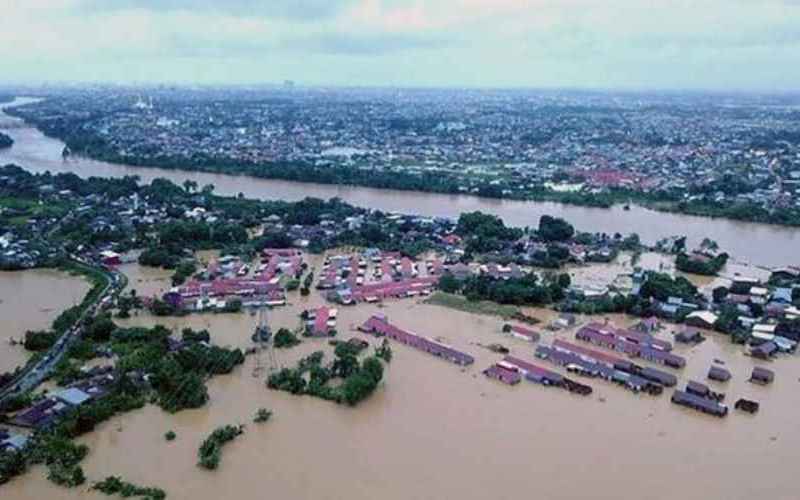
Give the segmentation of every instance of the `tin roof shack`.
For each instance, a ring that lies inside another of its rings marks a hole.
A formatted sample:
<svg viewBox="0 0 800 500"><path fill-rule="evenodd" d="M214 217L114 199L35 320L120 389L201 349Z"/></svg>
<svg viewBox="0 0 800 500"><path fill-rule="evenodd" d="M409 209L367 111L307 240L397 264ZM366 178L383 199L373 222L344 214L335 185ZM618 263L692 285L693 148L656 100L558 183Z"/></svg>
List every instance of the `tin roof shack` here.
<svg viewBox="0 0 800 500"><path fill-rule="evenodd" d="M91 396L82 390L74 387L71 387L55 393L54 397L72 406L78 406L86 402L91 399Z"/></svg>
<svg viewBox="0 0 800 500"><path fill-rule="evenodd" d="M714 400L702 397L680 390L675 390L670 400L675 404L683 406L697 410L707 414L719 417L725 417L728 412L728 407Z"/></svg>
<svg viewBox="0 0 800 500"><path fill-rule="evenodd" d="M516 325L505 324L503 327L503 332L508 333L513 337L535 343L539 341L541 337L539 333L531 329Z"/></svg>
<svg viewBox="0 0 800 500"><path fill-rule="evenodd" d="M697 344L701 343L706 340L705 338L699 331L690 329L687 328L676 334L675 334L674 338L676 342L686 344Z"/></svg>
<svg viewBox="0 0 800 500"><path fill-rule="evenodd" d="M768 385L774 381L774 372L768 369L761 367L754 367L750 377L749 381L761 385Z"/></svg>
<svg viewBox="0 0 800 500"><path fill-rule="evenodd" d="M24 449L28 442L28 436L21 434L11 434L3 430L0 430L0 451L20 451Z"/></svg>
<svg viewBox="0 0 800 500"><path fill-rule="evenodd" d="M612 325L606 325L594 322L589 324L584 327L590 329L610 335L615 338L636 344L650 347L667 352L672 351L672 346L670 342L655 338L653 335L640 331L629 330L624 328L618 328Z"/></svg>
<svg viewBox="0 0 800 500"><path fill-rule="evenodd" d="M526 379L533 382L547 386L554 386L563 388L567 391L581 395L588 395L592 393L592 388L587 385L579 383L567 378L556 372L542 368L534 364L512 356L506 356L503 361L507 363L515 366L524 374Z"/></svg>
<svg viewBox="0 0 800 500"><path fill-rule="evenodd" d="M522 377L518 369L515 365L501 361L482 371L487 377L495 379L509 385L514 385L519 383Z"/></svg>
<svg viewBox="0 0 800 500"><path fill-rule="evenodd" d="M760 344L756 346L751 347L750 352L751 356L761 359L765 360L770 358L778 352L777 345L772 341L768 341Z"/></svg>
<svg viewBox="0 0 800 500"><path fill-rule="evenodd" d="M718 319L718 316L709 311L696 311L687 315L685 319L685 324L696 327L708 329L713 329L714 325Z"/></svg>
<svg viewBox="0 0 800 500"><path fill-rule="evenodd" d="M749 413L754 414L758 412L760 407L759 403L754 401L741 398L735 404L735 408Z"/></svg>
<svg viewBox="0 0 800 500"><path fill-rule="evenodd" d="M731 373L726 369L721 367L715 366L711 366L708 373L707 377L712 380L720 382L726 382L731 379Z"/></svg>
<svg viewBox="0 0 800 500"><path fill-rule="evenodd" d="M674 387L677 383L677 377L669 373L650 367L642 367L636 374L645 379L667 387ZM634 368L638 365L633 364Z"/></svg>
<svg viewBox="0 0 800 500"><path fill-rule="evenodd" d="M725 397L724 393L719 393L711 391L709 387L702 383L691 380L687 382L686 392L702 397L712 399L719 402L723 401Z"/></svg>

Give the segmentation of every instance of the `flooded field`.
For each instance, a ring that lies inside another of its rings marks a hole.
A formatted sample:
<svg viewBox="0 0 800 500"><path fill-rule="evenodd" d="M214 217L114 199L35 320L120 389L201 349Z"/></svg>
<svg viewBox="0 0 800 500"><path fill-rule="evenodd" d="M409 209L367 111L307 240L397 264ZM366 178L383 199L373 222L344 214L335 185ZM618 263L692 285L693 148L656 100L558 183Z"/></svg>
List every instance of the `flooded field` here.
<svg viewBox="0 0 800 500"><path fill-rule="evenodd" d="M28 358L28 354L21 345L11 346L10 339L23 340L26 330L36 330L49 328L54 318L65 309L80 302L89 289L89 285L84 279L54 270L30 270L14 272L0 272L0 372L10 371L21 364L25 363Z"/></svg>
<svg viewBox="0 0 800 500"><path fill-rule="evenodd" d="M701 290L710 292L709 286L716 281L714 277L683 273L675 269L675 256L657 252L644 252L635 256L631 253L623 252L614 261L607 263L594 263L582 265L568 265L563 270L570 274L573 284L577 286L601 289L612 286L619 290L629 291L632 285L631 275L636 268L648 271L653 271L685 277ZM730 274L741 273L753 276L761 276L764 272L755 273L749 271L757 269L753 266L737 265L732 264L727 267L732 269Z"/></svg>
<svg viewBox="0 0 800 500"><path fill-rule="evenodd" d="M397 301L381 306L367 305L339 309L339 338L362 335L349 330L376 312L385 313L396 325L443 340L475 356L476 364L465 369L393 342L394 358L378 391L356 409L266 389L263 377L253 378L254 356L231 375L214 379L209 385L211 400L206 408L170 415L153 406L110 420L83 440L92 450L82 466L91 481L116 473L136 483L164 488L171 499L216 500L221 498L336 499L508 499L532 496L539 498L700 499L797 498L793 471L800 428L796 425L800 404L800 367L794 358L782 357L768 366L776 372L776 383L766 388L745 382L754 363L726 338L709 333L707 341L695 347L676 346L677 352L688 357L688 366L679 373L683 383L688 377L703 381L713 359L722 359L733 375L733 381L711 387L727 393L729 406L741 396L762 402L762 411L755 417L734 412L725 420L709 417L669 404L669 391L659 397L636 395L604 381L583 379L596 390L586 398L524 382L512 388L487 379L480 371L502 356L477 345L500 341L516 355L533 361L534 345L501 335L501 319L468 314L410 301ZM128 320L124 324L164 324L177 330L185 326L208 328L217 344L247 347L256 318L247 314L196 315L178 319L156 318L143 314ZM83 489L65 490L50 484L38 470L3 486L3 497L16 500L40 500L44 498L102 498ZM220 468L212 473L195 466L198 443L217 426L227 423L248 423L246 434L225 448ZM271 327L297 327L300 310L323 302L317 294L305 299L290 293L290 305L270 312ZM298 348L278 352L279 363L286 365L315 350L331 351L325 340L305 340ZM271 408L276 415L264 426L249 424L257 407ZM549 343L555 335L571 338L574 331L544 334L543 343ZM550 311L527 310L545 321L553 316ZM162 434L173 429L179 437L169 444ZM630 324L633 320L615 316L617 324ZM671 338L669 327L658 336Z"/></svg>

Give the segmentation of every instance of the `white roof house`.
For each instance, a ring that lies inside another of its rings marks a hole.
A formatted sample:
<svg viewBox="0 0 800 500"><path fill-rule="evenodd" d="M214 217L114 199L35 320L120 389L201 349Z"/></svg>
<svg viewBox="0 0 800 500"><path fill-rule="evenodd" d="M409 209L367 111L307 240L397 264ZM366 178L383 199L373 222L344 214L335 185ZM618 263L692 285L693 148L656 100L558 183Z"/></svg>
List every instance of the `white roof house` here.
<svg viewBox="0 0 800 500"><path fill-rule="evenodd" d="M58 392L55 395L56 398L64 402L73 406L77 406L91 399L91 396L85 392L79 389L75 388L69 388Z"/></svg>

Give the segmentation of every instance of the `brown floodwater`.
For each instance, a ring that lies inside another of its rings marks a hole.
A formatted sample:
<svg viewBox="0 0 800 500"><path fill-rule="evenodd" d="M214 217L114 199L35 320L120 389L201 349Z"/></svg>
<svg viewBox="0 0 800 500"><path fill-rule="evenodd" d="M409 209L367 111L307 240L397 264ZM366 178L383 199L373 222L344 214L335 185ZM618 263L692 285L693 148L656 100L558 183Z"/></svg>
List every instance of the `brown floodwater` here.
<svg viewBox="0 0 800 500"><path fill-rule="evenodd" d="M27 330L48 329L57 315L67 308L80 303L89 288L89 284L83 279L63 272L42 269L10 272L0 272L0 372L10 371L27 361L28 354L21 345L11 346L10 339L22 340Z"/></svg>
<svg viewBox="0 0 800 500"><path fill-rule="evenodd" d="M735 378L727 384L710 384L727 393L729 406L740 396L762 402L761 412L754 417L736 412L721 420L671 405L668 393L656 398L634 394L603 381L589 381L596 391L586 398L524 382L512 388L487 379L479 372L501 357L478 345L501 341L517 355L533 360L534 345L501 335L501 319L458 312L408 300L340 309L339 338L362 335L349 330L378 311L400 326L441 339L476 356L476 364L464 369L393 342L394 357L383 383L371 398L355 409L266 389L262 377L253 377L256 360L253 356L231 375L215 378L209 384L211 402L204 408L170 415L153 406L113 419L82 439L92 450L82 466L91 481L115 474L139 484L163 487L172 499L217 500L221 498L250 499L443 499L590 498L646 499L797 499L794 469L800 430L796 423L800 412L800 365L790 356L768 364L777 373L774 385L762 388L745 382L755 362L723 337L710 333L707 342L695 347L675 347L690 360L679 378L703 380L713 359L723 359ZM216 343L246 347L256 319L248 314L193 315L185 318L155 318L142 313L123 324L164 324L177 330L185 326L209 328ZM82 489L66 490L50 484L39 469L3 486L3 499L102 498ZM217 425L248 423L245 435L225 447L221 467L212 473L195 466L198 445ZM273 328L298 326L300 310L323 302L317 294L304 299L292 293L289 306L274 310L269 317ZM331 351L325 340L305 340L299 347L278 353L279 364L288 365L314 350ZM262 427L250 423L256 408L267 407L275 412L273 419ZM530 308L528 312L546 321L553 317L553 312ZM549 343L555 335L571 338L570 332L545 333L542 342ZM170 428L179 436L168 444L162 436ZM629 324L633 320L612 315L618 324ZM669 339L670 329L658 335Z"/></svg>
<svg viewBox="0 0 800 500"><path fill-rule="evenodd" d="M50 138L19 120L0 112L0 128L16 141L12 148L0 150L0 164L15 163L34 172L73 172L83 177L93 176L114 177L136 175L146 182L158 177L167 178L178 184L188 179L201 185L214 184L217 193L231 195L242 193L249 198L297 200L310 196L321 198L337 197L358 206L430 216L456 217L462 212L478 210L500 216L506 223L518 226L537 226L540 215L547 214L564 217L582 231L614 233L638 233L645 242L652 243L661 238L676 235L687 235L689 245L695 245L707 237L717 241L721 248L738 258L769 266L797 264L797 250L800 246L800 228L795 228L659 212L635 206L626 212L621 205L608 209L585 207L545 202L497 200L464 195L453 195L293 182L252 178L242 176L159 169L112 164L79 157L62 160L63 142ZM19 105L36 99L18 98L14 104Z"/></svg>

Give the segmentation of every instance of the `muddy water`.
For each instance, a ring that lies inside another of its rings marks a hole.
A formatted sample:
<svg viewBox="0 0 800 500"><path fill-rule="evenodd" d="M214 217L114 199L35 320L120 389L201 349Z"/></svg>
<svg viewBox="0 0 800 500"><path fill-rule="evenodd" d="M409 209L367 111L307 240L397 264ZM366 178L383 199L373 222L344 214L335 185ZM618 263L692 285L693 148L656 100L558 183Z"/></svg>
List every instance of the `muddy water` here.
<svg viewBox="0 0 800 500"><path fill-rule="evenodd" d="M214 184L218 193L230 195L242 193L248 197L293 200L311 196L322 198L338 197L359 206L431 216L457 217L462 212L478 210L500 216L509 224L520 226L535 226L543 213L566 218L583 231L614 233L638 233L644 241L652 243L661 238L674 235L688 235L688 245L696 245L706 236L717 241L723 249L736 257L771 266L797 263L797 250L800 246L800 229L657 212L634 206L627 212L620 205L610 209L603 209L548 203L495 200L470 196L424 193L248 178L240 176L157 169L111 164L78 157L63 162L61 155L64 144L60 141L46 137L39 131L10 116L0 113L0 129L12 137L16 143L12 148L0 151L0 164L15 163L32 171L73 172L83 177L94 176L114 177L137 174L146 182L158 177L167 178L178 184L189 178L200 185ZM18 105L33 101L27 97L14 101Z"/></svg>
<svg viewBox="0 0 800 500"><path fill-rule="evenodd" d="M586 399L527 383L509 387L486 379L479 371L500 357L477 345L500 341L520 356L532 359L533 345L501 336L502 321L408 301L341 309L338 329L343 339L356 334L347 330L378 310L400 325L444 340L476 356L476 365L463 369L414 350L393 343L395 355L383 384L373 397L355 409L265 389L262 377L253 377L254 357L233 374L210 382L211 402L206 408L169 415L152 406L110 421L84 440L93 449L83 466L90 480L117 473L137 483L157 485L167 490L170 498L200 500L235 499L426 499L547 498L694 499L797 498L793 471L800 431L796 423L800 406L800 367L792 357L769 364L778 373L774 386L763 388L745 382L754 363L724 338L713 335L698 347L676 349L690 358L682 377L702 380L713 358L725 360L735 379L715 389L727 392L730 404L742 395L762 402L762 411L754 417L734 413L722 421L670 405L668 393L658 398L638 396L604 382L590 381L596 392ZM273 408L276 416L265 426L248 425L245 435L225 448L221 468L211 473L195 467L197 445L214 427L229 423L249 423L257 407ZM219 344L246 346L256 319L246 314L193 316L177 320L139 316L126 323L208 327ZM95 498L95 494L61 489L50 484L38 470L3 487L4 499ZM296 327L299 310L322 302L317 295L272 312L272 327ZM288 364L316 349L330 350L325 341L306 340L297 348L277 353L280 363ZM178 440L167 444L162 435L172 428ZM550 311L530 310L544 321L553 316ZM546 333L543 342L550 342L555 334Z"/></svg>
<svg viewBox="0 0 800 500"><path fill-rule="evenodd" d="M564 269L570 276L575 286L601 288L614 285L623 290L631 288L632 282L630 276L636 268L685 277L701 290L708 288L715 281L713 277L685 273L675 270L675 257L667 254L654 252L644 252L634 259L632 253L622 252L614 261L607 263L593 263L586 265L568 265ZM741 272L749 276L762 276L764 271L750 266L732 265L727 267L735 269L737 273ZM756 273L750 271L755 269L760 272ZM764 281L770 276L767 272ZM735 271L729 271L732 276ZM540 270L546 272L549 270Z"/></svg>
<svg viewBox="0 0 800 500"><path fill-rule="evenodd" d="M173 271L157 268L141 266L136 263L127 263L119 266L119 270L127 276L128 280L127 292L134 290L137 295L141 297L151 297L155 295L159 297L171 287L171 278Z"/></svg>
<svg viewBox="0 0 800 500"><path fill-rule="evenodd" d="M9 371L26 362L28 355L21 345L14 346L10 345L10 339L22 340L27 330L36 330L49 328L53 320L63 310L80 302L89 289L89 285L84 279L61 272L50 270L31 270L15 272L0 272L0 372Z"/></svg>

